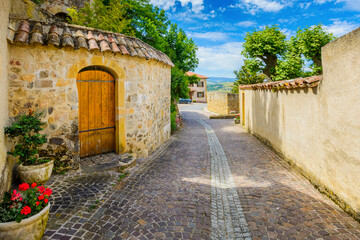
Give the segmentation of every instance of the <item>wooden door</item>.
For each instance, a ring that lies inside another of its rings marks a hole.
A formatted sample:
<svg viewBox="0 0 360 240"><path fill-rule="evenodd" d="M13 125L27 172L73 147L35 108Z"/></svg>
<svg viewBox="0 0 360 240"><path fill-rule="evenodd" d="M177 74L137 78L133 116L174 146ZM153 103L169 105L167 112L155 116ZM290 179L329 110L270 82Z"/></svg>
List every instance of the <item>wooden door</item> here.
<svg viewBox="0 0 360 240"><path fill-rule="evenodd" d="M77 84L79 99L79 121L80 153L80 157L84 157L94 155L115 151L115 80L113 76L107 72L96 70L87 70L79 73L77 77Z"/></svg>

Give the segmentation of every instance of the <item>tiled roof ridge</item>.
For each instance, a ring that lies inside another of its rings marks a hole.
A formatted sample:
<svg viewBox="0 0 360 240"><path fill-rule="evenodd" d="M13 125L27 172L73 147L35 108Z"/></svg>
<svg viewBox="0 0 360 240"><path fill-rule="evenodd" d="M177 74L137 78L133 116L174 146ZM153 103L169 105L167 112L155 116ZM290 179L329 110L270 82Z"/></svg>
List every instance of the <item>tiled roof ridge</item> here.
<svg viewBox="0 0 360 240"><path fill-rule="evenodd" d="M317 75L319 76L314 76L303 78L299 78L287 80L278 81L262 83L255 84L241 85L240 84L239 89L251 89L255 90L262 89L270 89L279 90L284 89L303 88L308 87L310 88L318 86L323 77L322 75Z"/></svg>
<svg viewBox="0 0 360 240"><path fill-rule="evenodd" d="M22 44L24 45L39 44L46 46L53 46L61 48L66 47L70 47L76 49L84 48L90 51L97 51L105 52L107 51L120 54L149 59L154 59L164 63L173 67L174 65L168 56L164 53L156 49L138 38L108 31L60 22L54 22L38 21L22 19L10 18L8 26L8 31L7 40L12 44Z"/></svg>

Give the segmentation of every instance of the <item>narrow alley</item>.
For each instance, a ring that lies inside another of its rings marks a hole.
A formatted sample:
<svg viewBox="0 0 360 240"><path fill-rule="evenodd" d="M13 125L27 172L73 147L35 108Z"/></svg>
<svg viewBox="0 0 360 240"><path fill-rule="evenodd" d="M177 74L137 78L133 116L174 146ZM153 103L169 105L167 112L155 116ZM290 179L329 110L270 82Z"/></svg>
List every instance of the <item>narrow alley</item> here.
<svg viewBox="0 0 360 240"><path fill-rule="evenodd" d="M119 182L119 173L113 172L83 173L54 176L48 184L54 191L49 220L43 239L208 239L360 239L360 224L353 219L324 195L320 193L301 175L295 171L261 142L230 120L208 120L209 114L203 110L204 104L180 105L184 125L183 129L177 134L163 147L132 170L128 177Z"/></svg>

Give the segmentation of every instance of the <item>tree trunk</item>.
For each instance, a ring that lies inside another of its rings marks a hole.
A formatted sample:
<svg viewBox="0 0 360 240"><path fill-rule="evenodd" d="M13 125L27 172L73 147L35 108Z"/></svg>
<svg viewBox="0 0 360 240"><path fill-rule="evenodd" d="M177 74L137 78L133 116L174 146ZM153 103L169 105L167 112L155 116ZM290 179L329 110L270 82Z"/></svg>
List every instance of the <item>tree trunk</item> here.
<svg viewBox="0 0 360 240"><path fill-rule="evenodd" d="M312 58L313 62L316 66L321 68L320 72L317 74L322 74L322 63L321 58L317 57L314 57Z"/></svg>
<svg viewBox="0 0 360 240"><path fill-rule="evenodd" d="M271 79L272 79L272 75L276 74L275 70L277 63L277 56L275 55L270 55L272 56L267 56L267 57L263 59L266 65L263 71L264 74Z"/></svg>

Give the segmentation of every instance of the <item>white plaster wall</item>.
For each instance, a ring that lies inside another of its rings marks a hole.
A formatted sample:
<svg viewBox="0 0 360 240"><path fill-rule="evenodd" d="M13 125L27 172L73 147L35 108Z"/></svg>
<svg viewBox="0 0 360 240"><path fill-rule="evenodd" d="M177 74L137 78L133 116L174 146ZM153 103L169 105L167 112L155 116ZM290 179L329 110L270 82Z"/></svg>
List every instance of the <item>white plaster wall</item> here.
<svg viewBox="0 0 360 240"><path fill-rule="evenodd" d="M323 79L318 87L292 90L282 90L275 92L268 90L241 90L245 95L245 128L269 143L278 151L282 153L286 159L296 164L306 175L312 181L336 195L356 212L360 210L360 80L360 29L358 29L329 44L323 48L323 66L324 72ZM240 108L242 108L242 98L240 93Z"/></svg>

